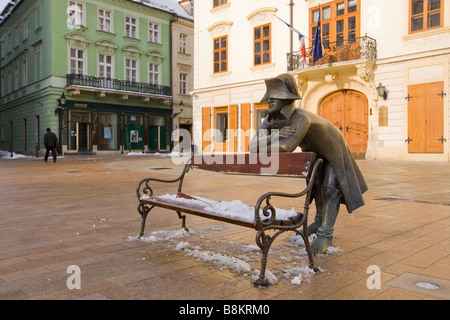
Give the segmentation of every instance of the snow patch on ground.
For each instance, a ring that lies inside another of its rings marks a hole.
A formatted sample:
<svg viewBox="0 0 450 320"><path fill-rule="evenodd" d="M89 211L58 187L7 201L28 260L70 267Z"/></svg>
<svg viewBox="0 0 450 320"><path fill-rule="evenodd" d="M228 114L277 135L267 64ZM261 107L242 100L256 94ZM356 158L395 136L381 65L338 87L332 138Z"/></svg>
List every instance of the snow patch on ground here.
<svg viewBox="0 0 450 320"><path fill-rule="evenodd" d="M199 261L204 261L210 263L221 270L229 270L237 273L245 277L250 276L253 282L258 279L260 271L252 266L249 262L259 262L261 251L257 245L249 245L221 240L212 240L212 242L220 246L221 249L216 251L202 249L200 246L192 244L185 239L197 233L193 231L186 231L183 229L171 231L155 231L143 237L133 236L128 237L128 241L141 241L149 243L165 242L169 242L168 249L183 252L186 256L190 256ZM291 279L290 283L294 285L299 285L304 282L307 282L310 277L314 275L314 271L307 266L296 266L298 262L294 262L294 268L286 264L300 258L307 262L306 251L299 247L304 246L302 236L296 235L289 239L289 244L283 244L279 246L272 246L269 254L271 263L282 263L284 267L281 271L281 277L288 280ZM276 283L280 280L272 271L267 269L266 272L266 279L271 285ZM343 251L335 247L329 247L326 254L327 255ZM204 235L198 234L206 246ZM292 250L286 250L285 246L292 247ZM314 235L309 237L310 241L314 240ZM232 250L232 253L226 253L227 250ZM281 246L282 253L278 253ZM288 257L290 253L294 258ZM324 271L319 268L319 273ZM257 254L257 258L251 256Z"/></svg>

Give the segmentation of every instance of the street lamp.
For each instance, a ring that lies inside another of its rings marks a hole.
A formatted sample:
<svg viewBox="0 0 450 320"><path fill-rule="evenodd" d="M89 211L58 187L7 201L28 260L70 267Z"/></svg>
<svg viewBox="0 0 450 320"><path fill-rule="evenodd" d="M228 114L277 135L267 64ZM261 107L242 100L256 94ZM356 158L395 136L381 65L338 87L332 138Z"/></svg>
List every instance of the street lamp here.
<svg viewBox="0 0 450 320"><path fill-rule="evenodd" d="M387 99L387 95L388 95L386 90L385 86L384 86L380 83L378 87L376 88L377 90L378 95L384 99L385 100Z"/></svg>
<svg viewBox="0 0 450 320"><path fill-rule="evenodd" d="M56 148L60 149L58 148L61 147L61 150L58 150L58 151L61 155L62 151L62 146L61 142L62 132L62 111L64 111L64 108L67 100L63 92L60 98L58 99L57 100L58 104L58 108L55 110L55 114L58 113L59 119L59 137L58 139L59 147Z"/></svg>
<svg viewBox="0 0 450 320"><path fill-rule="evenodd" d="M172 119L176 117L183 112L183 109L184 105L182 100L180 103L180 112L172 114L170 117L171 119L172 117Z"/></svg>

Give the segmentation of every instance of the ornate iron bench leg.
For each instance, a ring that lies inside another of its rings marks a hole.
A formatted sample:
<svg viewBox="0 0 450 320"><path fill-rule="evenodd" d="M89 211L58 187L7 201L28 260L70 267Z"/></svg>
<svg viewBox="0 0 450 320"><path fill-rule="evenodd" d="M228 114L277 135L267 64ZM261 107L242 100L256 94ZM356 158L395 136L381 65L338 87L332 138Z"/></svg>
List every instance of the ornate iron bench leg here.
<svg viewBox="0 0 450 320"><path fill-rule="evenodd" d="M146 221L148 214L154 207L154 205L150 207L144 206L146 205L139 204L138 207L138 211L142 218L141 223L141 230L138 237L141 238L144 234L145 227Z"/></svg>
<svg viewBox="0 0 450 320"><path fill-rule="evenodd" d="M189 232L189 228L187 228L185 223L186 217L185 215L181 215L183 214L179 211L176 211L178 215L179 219L183 220L182 221L182 227L181 225L182 229L183 229L188 232Z"/></svg>
<svg viewBox="0 0 450 320"><path fill-rule="evenodd" d="M261 263L261 268L259 277L254 283L255 286L266 286L270 283L265 277L266 268L268 260L268 255L270 247L278 235L279 235L285 231L279 231L272 236L266 235L264 231L258 231L256 238L256 243L260 248L262 252Z"/></svg>

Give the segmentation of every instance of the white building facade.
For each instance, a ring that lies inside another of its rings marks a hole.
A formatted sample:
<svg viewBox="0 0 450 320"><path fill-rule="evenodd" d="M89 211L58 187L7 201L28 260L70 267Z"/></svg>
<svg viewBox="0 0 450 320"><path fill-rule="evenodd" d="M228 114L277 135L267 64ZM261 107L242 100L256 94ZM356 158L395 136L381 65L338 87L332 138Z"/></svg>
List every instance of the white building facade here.
<svg viewBox="0 0 450 320"><path fill-rule="evenodd" d="M339 0L335 1L315 0L286 0L280 1L258 0L213 0L209 1L195 1L195 57L193 102L194 142L196 148L208 152L246 152L248 141L265 115L266 106L259 103L265 91L264 79L288 72L295 76L302 97L297 106L322 115L341 129L354 156L361 159L424 161L449 161L450 15L450 0ZM311 49L320 11L324 57L313 65ZM281 20L289 23L306 37L306 59L300 54L298 37Z"/></svg>

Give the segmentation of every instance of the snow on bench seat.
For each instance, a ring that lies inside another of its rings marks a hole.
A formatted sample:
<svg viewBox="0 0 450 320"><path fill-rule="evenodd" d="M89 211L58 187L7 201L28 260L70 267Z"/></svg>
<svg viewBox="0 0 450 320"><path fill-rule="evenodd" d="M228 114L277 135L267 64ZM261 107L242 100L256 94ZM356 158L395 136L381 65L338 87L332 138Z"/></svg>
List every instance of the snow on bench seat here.
<svg viewBox="0 0 450 320"><path fill-rule="evenodd" d="M151 196L143 195L140 200L153 205L196 215L208 217L213 219L250 227L254 227L256 223L255 220L255 207L244 203L240 200L226 201L220 201L208 199L200 197L185 198L172 194L165 194L167 195L155 196ZM298 215L294 208L290 210L275 208L277 220L286 220L295 219ZM260 211L260 216L263 217L262 208Z"/></svg>

